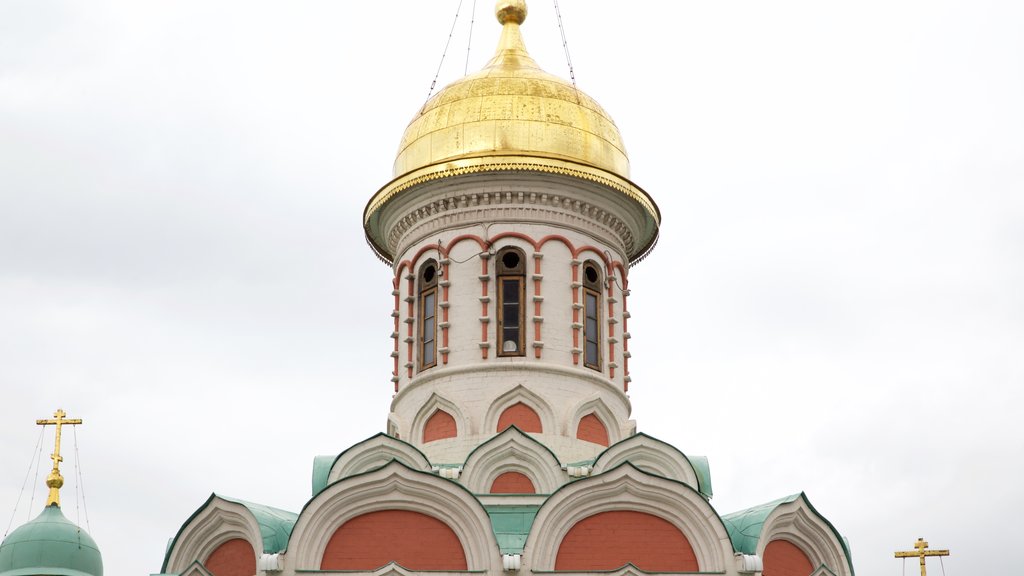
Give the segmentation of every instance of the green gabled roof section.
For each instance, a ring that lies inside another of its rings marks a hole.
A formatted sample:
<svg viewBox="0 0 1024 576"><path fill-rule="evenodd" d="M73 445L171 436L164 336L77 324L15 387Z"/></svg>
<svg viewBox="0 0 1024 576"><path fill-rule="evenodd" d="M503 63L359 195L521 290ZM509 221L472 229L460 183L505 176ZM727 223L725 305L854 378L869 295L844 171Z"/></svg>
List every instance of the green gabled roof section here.
<svg viewBox="0 0 1024 576"><path fill-rule="evenodd" d="M330 472L337 457L336 455L319 455L314 457L312 476L312 488L311 497L316 495L327 486Z"/></svg>
<svg viewBox="0 0 1024 576"><path fill-rule="evenodd" d="M801 494L794 494L757 506L721 516L724 522L735 551L751 555L756 554L757 547L763 525L768 516L780 505L790 503L799 498Z"/></svg>
<svg viewBox="0 0 1024 576"><path fill-rule="evenodd" d="M522 554L525 546L526 541L538 512L540 505L495 505L484 507L491 520L492 528L502 554Z"/></svg>
<svg viewBox="0 0 1024 576"><path fill-rule="evenodd" d="M807 497L804 492L791 495L763 504L721 516L732 541L735 551L747 554L756 554L764 523L770 514L780 506L802 499L807 508L827 525L842 547L851 574L855 573L848 541L837 531L830 521L817 511Z"/></svg>
<svg viewBox="0 0 1024 576"><path fill-rule="evenodd" d="M697 477L698 482L697 491L709 500L713 497L713 492L709 460L706 456L689 456L673 445L643 432L638 432L606 448L593 460L569 465L590 465L595 464L613 448L627 442L634 441L638 438L645 438L668 447L675 451L687 461L693 469Z"/></svg>
<svg viewBox="0 0 1024 576"><path fill-rule="evenodd" d="M284 551L293 528L298 518L298 514L260 504L223 496L213 493L181 526L177 533L167 546L161 572L166 572L170 554L185 528L204 510L216 499L244 506L257 522L263 543L264 553L272 554Z"/></svg>
<svg viewBox="0 0 1024 576"><path fill-rule="evenodd" d="M257 520L263 541L264 554L273 554L281 552L285 549L292 530L299 514L264 505L226 497L219 496L224 500L245 506Z"/></svg>
<svg viewBox="0 0 1024 576"><path fill-rule="evenodd" d="M710 499L713 497L713 491L709 461L706 456L688 456L684 454L684 456L691 464L698 477L699 491Z"/></svg>

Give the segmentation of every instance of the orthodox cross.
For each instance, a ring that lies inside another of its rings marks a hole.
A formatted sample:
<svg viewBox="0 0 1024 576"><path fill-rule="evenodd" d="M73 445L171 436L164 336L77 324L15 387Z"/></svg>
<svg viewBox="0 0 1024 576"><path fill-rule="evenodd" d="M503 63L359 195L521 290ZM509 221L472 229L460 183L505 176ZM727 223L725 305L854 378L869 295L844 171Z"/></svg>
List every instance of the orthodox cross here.
<svg viewBox="0 0 1024 576"><path fill-rule="evenodd" d="M928 544L923 538L919 538L914 546L917 550L913 551L899 551L895 552L895 558L902 558L919 557L920 561L921 576L926 576L926 557L933 556L950 556L949 550L927 550Z"/></svg>
<svg viewBox="0 0 1024 576"><path fill-rule="evenodd" d="M58 409L54 414L54 419L42 419L36 421L37 425L54 425L56 430L55 437L55 446L54 451L51 455L53 462L53 467L46 480L46 484L49 488L49 494L46 505L60 505L59 490L63 485L64 480L60 473L59 464L63 459L60 454L61 431L62 425L73 425L82 424L82 419L69 419L65 418L66 414L62 409Z"/></svg>

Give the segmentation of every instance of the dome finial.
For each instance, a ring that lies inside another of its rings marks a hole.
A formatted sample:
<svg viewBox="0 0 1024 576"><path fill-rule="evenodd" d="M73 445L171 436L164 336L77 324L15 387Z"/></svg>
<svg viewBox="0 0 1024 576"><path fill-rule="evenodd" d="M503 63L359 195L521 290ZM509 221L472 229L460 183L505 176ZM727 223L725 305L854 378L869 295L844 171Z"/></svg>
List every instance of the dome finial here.
<svg viewBox="0 0 1024 576"><path fill-rule="evenodd" d="M503 25L510 23L521 25L525 21L527 14L527 6L525 0L499 0L496 5L495 13L499 23Z"/></svg>
<svg viewBox="0 0 1024 576"><path fill-rule="evenodd" d="M75 425L83 423L81 419L71 419L65 418L66 414L62 409L58 409L54 414L54 419L42 419L36 421L37 425L55 425L55 446L54 451L51 455L53 462L53 467L46 480L46 484L49 489L49 494L46 505L60 505L59 489L63 486L64 480L59 469L59 464L63 459L60 454L61 431L62 425Z"/></svg>

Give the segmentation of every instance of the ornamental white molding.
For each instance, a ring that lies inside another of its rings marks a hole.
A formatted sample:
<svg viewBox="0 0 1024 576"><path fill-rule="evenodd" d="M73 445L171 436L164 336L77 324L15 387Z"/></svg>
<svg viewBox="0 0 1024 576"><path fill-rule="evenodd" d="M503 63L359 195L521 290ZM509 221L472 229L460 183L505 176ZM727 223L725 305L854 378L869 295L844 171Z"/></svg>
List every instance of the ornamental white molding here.
<svg viewBox="0 0 1024 576"><path fill-rule="evenodd" d="M564 486L551 496L539 510L525 546L528 553L524 559L525 568L536 571L549 571L554 569L557 553L563 539L570 529L580 521L596 514L609 511L635 511L654 515L671 523L684 534L693 549L701 572L725 572L732 567L733 548L724 524L709 503L702 498L698 492L678 482L649 474L626 463L605 473L576 481Z"/></svg>
<svg viewBox="0 0 1024 576"><path fill-rule="evenodd" d="M591 413L595 414L606 428L610 446L619 442L623 438L622 423L626 418L618 418L599 395L594 394L575 406L570 408L564 421L568 424L564 434L570 437L575 437L581 419Z"/></svg>
<svg viewBox="0 0 1024 576"><path fill-rule="evenodd" d="M593 474L599 474L628 461L638 468L647 472L682 482L699 491L699 480L695 470L685 455L672 445L643 434L637 434L611 446L599 455L593 466Z"/></svg>
<svg viewBox="0 0 1024 576"><path fill-rule="evenodd" d="M386 228L387 244L393 254L402 253L406 248L440 231L498 220L509 221L528 221L575 230L592 237L604 239L627 255L637 249L637 233L644 234L643 214L639 208L607 194L601 186L569 185L565 180L554 183L542 178L520 175L495 187L493 179L474 183L468 180L455 184L448 182L444 188L433 187L402 199L385 210L389 224Z"/></svg>
<svg viewBox="0 0 1024 576"><path fill-rule="evenodd" d="M758 543L757 554L763 558L766 547L772 540L785 540L803 550L813 566L825 567L836 576L852 576L844 549L834 530L823 517L818 514L810 504L805 495L801 494L798 498L791 502L777 506L765 520Z"/></svg>
<svg viewBox="0 0 1024 576"><path fill-rule="evenodd" d="M426 471L431 470L431 464L423 453L410 444L387 435L379 434L352 446L340 454L333 464L328 477L328 483L384 466L392 460L396 460L415 470Z"/></svg>
<svg viewBox="0 0 1024 576"><path fill-rule="evenodd" d="M328 543L336 531L347 521L368 513L385 510L404 510L422 513L444 522L459 538L466 557L468 570L498 573L501 569L501 561L489 517L477 499L464 488L456 483L428 473L413 470L395 460L384 467L368 473L344 479L329 486L306 504L294 527L289 541L288 554L295 571L318 570Z"/></svg>
<svg viewBox="0 0 1024 576"><path fill-rule="evenodd" d="M476 448L468 457L463 468L462 483L472 492L478 494L489 493L493 481L501 474L507 472L518 472L530 478L538 494L549 494L553 492L567 480L558 460L550 450L535 439L515 428L509 428Z"/></svg>
<svg viewBox="0 0 1024 576"><path fill-rule="evenodd" d="M316 570L311 572L318 574L353 576L415 576L423 573L407 569L399 564L392 562L384 566L373 571L343 570L331 571L333 570ZM429 571L430 576L467 576L467 573L463 571Z"/></svg>
<svg viewBox="0 0 1024 576"><path fill-rule="evenodd" d="M456 422L458 436L466 436L474 433L471 429L469 421L456 404L440 396L436 393L433 393L418 411L413 420L412 428L409 435L409 441L416 444L422 444L425 424L436 411L442 410L449 414Z"/></svg>
<svg viewBox="0 0 1024 576"><path fill-rule="evenodd" d="M195 562L205 562L212 553L222 544L230 540L239 539L247 541L252 547L257 557L263 554L263 541L258 522L251 512L243 505L213 495L180 530L168 554L164 572L181 573Z"/></svg>
<svg viewBox="0 0 1024 576"><path fill-rule="evenodd" d="M493 400L485 416L482 434L496 433L498 422L502 413L510 407L520 402L529 407L538 415L542 425L544 433L556 433L558 428L554 412L551 407L543 398L526 387L520 384L512 387Z"/></svg>

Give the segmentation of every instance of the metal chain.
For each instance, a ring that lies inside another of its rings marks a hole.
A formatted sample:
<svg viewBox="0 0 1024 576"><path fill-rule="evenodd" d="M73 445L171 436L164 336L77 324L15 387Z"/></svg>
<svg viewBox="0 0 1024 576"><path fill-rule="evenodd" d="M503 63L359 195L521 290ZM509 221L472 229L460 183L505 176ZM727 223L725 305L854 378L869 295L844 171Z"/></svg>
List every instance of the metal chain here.
<svg viewBox="0 0 1024 576"><path fill-rule="evenodd" d="M471 48L473 31L475 20L476 0L474 0L472 8L468 39L467 44L467 49L466 60L464 70L464 76L468 74L468 68L470 57L470 52Z"/></svg>
<svg viewBox="0 0 1024 576"><path fill-rule="evenodd" d="M430 86L430 89L427 96L427 101L430 98L435 87L452 38L462 5L462 0L459 0L452 26L447 40L434 78Z"/></svg>
<svg viewBox="0 0 1024 576"><path fill-rule="evenodd" d="M31 458L30 460L24 480L9 521L3 537L5 540L9 533L25 490L34 465ZM44 428L40 428L40 433L36 446L33 450L33 453L38 453L40 456L37 456L36 461L37 471L38 469L38 461L41 456L41 450L43 437ZM31 514L31 504L28 512Z"/></svg>

